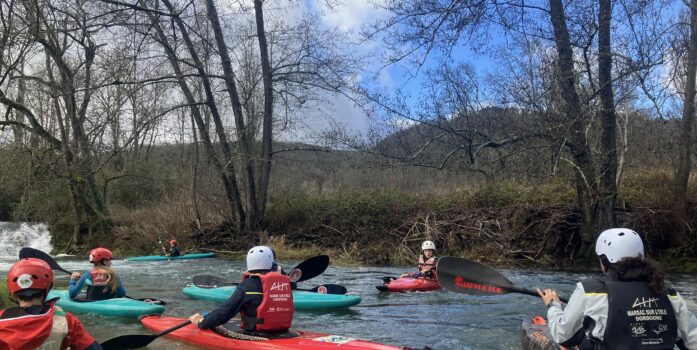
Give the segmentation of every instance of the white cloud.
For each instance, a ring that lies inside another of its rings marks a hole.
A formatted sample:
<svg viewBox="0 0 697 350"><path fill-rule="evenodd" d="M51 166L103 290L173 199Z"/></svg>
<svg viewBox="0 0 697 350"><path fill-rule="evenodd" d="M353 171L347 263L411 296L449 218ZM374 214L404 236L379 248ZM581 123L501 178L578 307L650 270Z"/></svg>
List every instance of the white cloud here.
<svg viewBox="0 0 697 350"><path fill-rule="evenodd" d="M309 0L313 9L322 14L323 21L329 26L335 27L347 33L356 33L365 25L369 24L379 17L384 15L384 11L375 7L377 2L364 0L342 0L341 3L328 5L326 0Z"/></svg>

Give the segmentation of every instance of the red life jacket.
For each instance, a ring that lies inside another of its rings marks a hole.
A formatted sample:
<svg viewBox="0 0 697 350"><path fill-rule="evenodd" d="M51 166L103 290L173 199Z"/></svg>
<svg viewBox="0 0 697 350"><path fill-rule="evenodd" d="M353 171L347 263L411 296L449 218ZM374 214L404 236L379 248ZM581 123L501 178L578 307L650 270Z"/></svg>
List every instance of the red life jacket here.
<svg viewBox="0 0 697 350"><path fill-rule="evenodd" d="M110 291L107 286L109 279L109 275L94 268L89 271L92 283L92 284L88 286L86 292L88 300L104 300L114 298L118 296L116 292Z"/></svg>
<svg viewBox="0 0 697 350"><path fill-rule="evenodd" d="M27 314L12 318L0 319L0 349L7 350L31 350L35 349L48 350L57 350L62 349L62 343L68 334L68 324L66 320L65 314L61 309L54 307L52 301L48 312L38 315ZM5 312L0 310L0 315Z"/></svg>
<svg viewBox="0 0 697 350"><path fill-rule="evenodd" d="M256 317L250 317L241 312L241 329L248 329L249 325L254 325L254 330L265 332L287 331L291 326L294 310L293 300L290 279L288 276L282 275L275 272L269 272L261 274L251 274L247 272L243 274L243 279L253 277L260 279L262 287L262 301L256 310Z"/></svg>
<svg viewBox="0 0 697 350"><path fill-rule="evenodd" d="M94 286L106 286L109 279L109 275L98 270L94 268L89 271L93 287Z"/></svg>
<svg viewBox="0 0 697 350"><path fill-rule="evenodd" d="M428 260L424 261L424 256L422 255L424 254L420 255L419 260L417 267L419 272L420 273L426 277L433 276L429 278L435 278L435 263L436 259L435 256L428 259Z"/></svg>

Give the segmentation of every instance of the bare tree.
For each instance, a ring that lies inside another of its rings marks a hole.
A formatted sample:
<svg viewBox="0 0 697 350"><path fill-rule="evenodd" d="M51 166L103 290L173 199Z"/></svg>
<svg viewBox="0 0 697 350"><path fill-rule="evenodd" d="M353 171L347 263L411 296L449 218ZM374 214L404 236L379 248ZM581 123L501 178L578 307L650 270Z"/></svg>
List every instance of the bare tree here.
<svg viewBox="0 0 697 350"><path fill-rule="evenodd" d="M533 129L512 130L504 139L517 144L517 148L496 148L498 159L510 159L513 154L524 152L536 155L543 148L554 174L559 160L564 161L573 174L578 208L583 219L581 233L585 248L589 247L598 233L604 229L616 225L615 210L620 170L618 163L617 106L630 107L640 83L631 78L663 63L659 48L655 49L663 30L661 16L653 2L600 2L551 0L530 2L438 1L411 1L387 2L386 7L393 16L377 23L369 34L371 38L382 35L392 54L387 63L402 62L411 57L418 67L435 51L447 57L459 46L465 45L481 52L489 52L510 67L526 67L526 71L504 71L496 77L503 82L494 82L492 86L500 85L500 99L504 106L513 106L534 115L533 119L544 122ZM405 116L406 112L397 104L387 106L374 96L371 101L388 114ZM468 143L463 134L482 130L471 126L464 130L442 130L446 134ZM489 44L485 41L497 34L505 36L505 44ZM479 143L487 147L498 144L495 138ZM621 141L626 140L626 129L622 129ZM438 139L429 137L425 143L432 144ZM417 123L424 124L423 120L411 118ZM623 142L622 154L627 151Z"/></svg>
<svg viewBox="0 0 697 350"><path fill-rule="evenodd" d="M690 22L689 38L686 44L687 50L686 71L682 117L682 124L680 135L679 162L677 172L675 176L674 192L676 213L681 218L685 216L687 212L687 198L689 177L692 167L692 161L693 133L695 113L695 82L697 78L697 1L691 0L689 4Z"/></svg>

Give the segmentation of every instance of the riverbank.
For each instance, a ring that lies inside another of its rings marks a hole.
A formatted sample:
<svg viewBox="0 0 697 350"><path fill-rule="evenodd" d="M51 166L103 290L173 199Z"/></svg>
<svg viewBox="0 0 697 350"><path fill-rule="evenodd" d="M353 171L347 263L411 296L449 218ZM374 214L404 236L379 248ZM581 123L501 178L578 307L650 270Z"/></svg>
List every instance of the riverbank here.
<svg viewBox="0 0 697 350"><path fill-rule="evenodd" d="M10 301L7 288L5 284L6 283L0 283L0 310L4 309L11 306L12 302Z"/></svg>
<svg viewBox="0 0 697 350"><path fill-rule="evenodd" d="M210 217L201 227L192 224L185 199L160 202L154 207L114 210L114 226L109 246L120 256L161 254L160 240L165 246L171 238L178 239L183 249L211 251L223 256L241 258L251 244L269 244L275 248L280 259L297 260L316 254L329 254L334 264L351 265L407 265L416 261L420 244L425 239L434 240L439 248L438 254L466 257L499 267L520 267L566 269L595 268L595 260L585 258L581 252L580 217L575 207L575 192L568 184L552 183L541 186L526 186L514 183L498 183L461 189L444 194L413 194L389 192L345 192L320 195L297 193L274 196L270 202L264 231L242 234L234 231L232 223ZM678 226L666 199L670 190L664 175L659 173L638 178L628 178L623 182L621 206L617 211L619 224L632 228L644 235L648 255L660 261L670 270L697 271L697 245L693 242L678 244L673 239L674 231L697 226L697 215L692 215ZM60 233L54 241L60 252Z"/></svg>

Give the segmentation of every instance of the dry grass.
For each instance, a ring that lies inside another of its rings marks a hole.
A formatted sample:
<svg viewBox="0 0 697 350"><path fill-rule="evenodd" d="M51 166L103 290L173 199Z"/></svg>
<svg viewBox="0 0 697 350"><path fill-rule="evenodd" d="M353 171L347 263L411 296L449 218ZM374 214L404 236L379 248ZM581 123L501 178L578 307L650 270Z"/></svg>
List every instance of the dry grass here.
<svg viewBox="0 0 697 350"><path fill-rule="evenodd" d="M10 301L8 291L6 286L3 282L1 285L0 283L0 309L5 309L13 305L14 304Z"/></svg>

